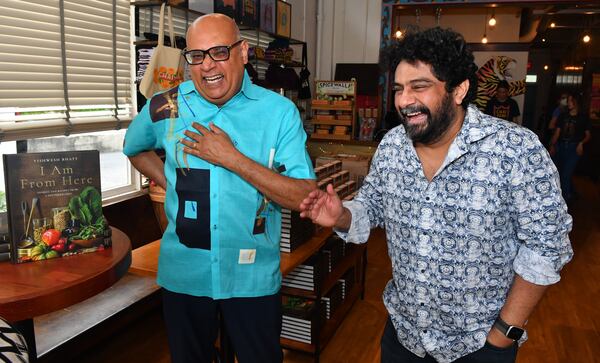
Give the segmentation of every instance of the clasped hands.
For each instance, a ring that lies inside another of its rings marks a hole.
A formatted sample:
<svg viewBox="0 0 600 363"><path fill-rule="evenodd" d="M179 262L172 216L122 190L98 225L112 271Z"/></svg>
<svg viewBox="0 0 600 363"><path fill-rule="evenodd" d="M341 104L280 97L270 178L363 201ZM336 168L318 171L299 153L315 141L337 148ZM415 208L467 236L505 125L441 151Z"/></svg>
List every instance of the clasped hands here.
<svg viewBox="0 0 600 363"><path fill-rule="evenodd" d="M186 153L200 158L210 163L228 168L235 164L237 159L241 154L235 147L232 142L227 133L215 125L211 122L207 128L193 121L192 126L197 132L189 130L183 132L189 139L181 138L180 142L187 147L182 150Z"/></svg>

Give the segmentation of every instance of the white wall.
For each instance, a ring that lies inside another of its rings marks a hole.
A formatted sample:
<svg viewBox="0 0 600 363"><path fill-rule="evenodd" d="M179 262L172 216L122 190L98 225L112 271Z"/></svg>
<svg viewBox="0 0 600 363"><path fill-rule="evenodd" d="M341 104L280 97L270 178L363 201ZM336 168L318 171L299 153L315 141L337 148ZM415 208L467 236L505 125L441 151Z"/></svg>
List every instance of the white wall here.
<svg viewBox="0 0 600 363"><path fill-rule="evenodd" d="M315 44L318 56L316 69L315 79L326 80L333 79L336 63L378 63L381 26L381 0L318 0L317 16L321 22L321 32L317 34L318 40Z"/></svg>
<svg viewBox="0 0 600 363"><path fill-rule="evenodd" d="M295 39L305 41L307 44L307 52L308 68L311 73L311 84L314 79L316 66L317 22L317 1L313 0L288 0L286 1L292 5L292 13L291 36ZM301 70L297 69L297 73Z"/></svg>

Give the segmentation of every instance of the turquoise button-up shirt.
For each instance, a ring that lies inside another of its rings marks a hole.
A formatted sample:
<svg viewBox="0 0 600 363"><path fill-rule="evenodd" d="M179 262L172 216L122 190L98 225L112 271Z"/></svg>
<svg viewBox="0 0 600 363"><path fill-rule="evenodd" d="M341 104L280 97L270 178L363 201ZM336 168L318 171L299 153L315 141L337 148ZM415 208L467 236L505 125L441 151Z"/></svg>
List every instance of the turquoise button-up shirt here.
<svg viewBox="0 0 600 363"><path fill-rule="evenodd" d="M272 154L274 166L282 166L282 174L291 178L315 179L311 162L305 147L306 137L296 106L289 100L275 93L253 84L245 72L241 90L223 106L219 107L207 101L197 92L192 81L186 81L175 88L152 98L130 125L125 138L124 153L131 156L147 150L164 149L166 155L164 172L167 180L165 211L169 224L162 237L158 269L158 284L171 291L197 296L205 296L217 299L273 295L279 290L281 281L279 246L281 227L280 207L271 203L259 213L258 218L264 218L264 232L254 226L264 197L260 192L236 174L191 155L184 155L180 139L185 137L184 130L196 130L191 126L194 121L206 127L212 122L227 133L238 151L267 168Z"/></svg>

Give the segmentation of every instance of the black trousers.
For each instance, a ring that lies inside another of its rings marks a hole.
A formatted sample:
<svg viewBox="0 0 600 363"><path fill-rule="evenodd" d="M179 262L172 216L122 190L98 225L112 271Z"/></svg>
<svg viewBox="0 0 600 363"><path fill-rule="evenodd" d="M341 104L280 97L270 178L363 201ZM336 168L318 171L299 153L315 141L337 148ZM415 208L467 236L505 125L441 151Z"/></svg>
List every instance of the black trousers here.
<svg viewBox="0 0 600 363"><path fill-rule="evenodd" d="M163 289L163 310L171 355L172 363L211 363L219 325L217 312L220 311L225 327L230 338L239 363L281 363L283 359L283 353L280 344L280 337L282 321L281 312L281 298L279 293L270 296L249 298L234 298L219 300L176 293Z"/></svg>
<svg viewBox="0 0 600 363"><path fill-rule="evenodd" d="M423 358L414 354L407 349L398 341L396 331L390 318L388 318L381 341L381 363L436 363L436 360L428 354ZM515 363L518 346L516 342L511 346L504 348L495 347L486 342L482 348L459 359L454 361L454 363Z"/></svg>

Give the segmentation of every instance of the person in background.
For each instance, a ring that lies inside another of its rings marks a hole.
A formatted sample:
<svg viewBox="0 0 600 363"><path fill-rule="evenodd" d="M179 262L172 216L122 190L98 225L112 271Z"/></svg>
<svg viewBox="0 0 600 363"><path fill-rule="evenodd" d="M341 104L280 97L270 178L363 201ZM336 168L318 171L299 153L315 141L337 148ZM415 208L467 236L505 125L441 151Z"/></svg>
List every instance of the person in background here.
<svg viewBox="0 0 600 363"><path fill-rule="evenodd" d="M394 101L402 123L386 134L376 151L368 175L354 200L342 203L330 184L326 191L314 190L301 202L301 215L323 226L331 226L346 242L365 243L372 227L385 227L389 255L392 266L392 277L382 296L389 315L381 342L381 362L487 362L515 362L518 345L526 340L525 324L548 286L559 281L561 268L571 259L573 253L568 236L573 223L560 193L558 174L546 150L532 132L515 124L484 114L471 104L477 89L476 66L471 52L461 34L437 27L420 32L410 33L386 50L389 69L394 70Z"/></svg>
<svg viewBox="0 0 600 363"><path fill-rule="evenodd" d="M485 113L492 116L516 123L519 123L520 110L516 101L509 96L509 85L507 81L503 80L498 83L495 96L490 99L487 103Z"/></svg>
<svg viewBox="0 0 600 363"><path fill-rule="evenodd" d="M129 127L125 138L124 151L136 168L166 190L165 208L168 224L161 241L157 282L163 289L163 306L172 362L212 362L218 326L217 315L219 310L239 362L281 362L283 357L280 345L281 317L279 237L281 229L281 207L296 209L306 194L316 187L312 165L305 147L306 136L296 106L289 100L275 93L252 84L243 66L248 60L248 43L242 39L234 20L222 14L208 14L194 21L187 33L187 49L182 53L190 65L192 80L151 98ZM164 165L152 150L162 148L166 154Z"/></svg>
<svg viewBox="0 0 600 363"><path fill-rule="evenodd" d="M567 105L569 94L567 93L562 93L559 99L558 100L557 105L554 109L552 113L551 118L548 125L548 129L552 131L552 135L554 135L554 129L555 131L557 121L560 115L568 110Z"/></svg>
<svg viewBox="0 0 600 363"><path fill-rule="evenodd" d="M558 118L554 134L550 144L550 154L554 156L555 163L559 172L563 196L566 201L570 202L574 194L574 189L572 183L572 177L578 161L584 153L584 145L590 141L591 137L591 125L589 120L580 108L580 99L573 95L569 95L567 101L567 111L562 113Z"/></svg>
<svg viewBox="0 0 600 363"><path fill-rule="evenodd" d="M567 102L569 94L567 93L562 93L558 99L556 107L553 110L548 121L543 140L548 147L549 148L550 143L554 135L558 118L561 114L567 110Z"/></svg>

